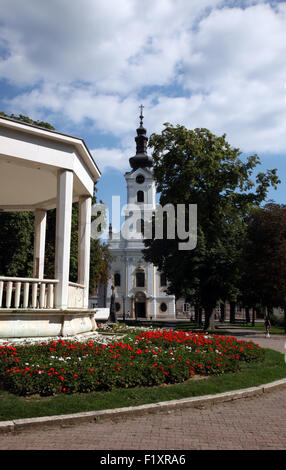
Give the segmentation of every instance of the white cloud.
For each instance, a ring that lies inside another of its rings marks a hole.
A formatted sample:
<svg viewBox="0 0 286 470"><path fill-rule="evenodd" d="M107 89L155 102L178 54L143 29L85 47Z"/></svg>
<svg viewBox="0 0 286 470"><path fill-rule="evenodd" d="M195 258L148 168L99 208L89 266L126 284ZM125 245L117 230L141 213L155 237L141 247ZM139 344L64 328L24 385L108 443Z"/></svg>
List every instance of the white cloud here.
<svg viewBox="0 0 286 470"><path fill-rule="evenodd" d="M114 167L123 169L134 151L134 135L138 122L138 107L143 98L145 121L148 132L160 132L165 121L190 127L206 127L218 134L227 133L230 142L245 151L280 152L285 149L286 121L285 85L286 79L285 50L286 38L286 2L276 2L272 8L269 1L244 0L240 2L216 0L140 0L84 0L72 3L68 0L41 2L37 0L0 0L1 17L0 28L0 76L19 87L14 97L6 100L6 112L27 113L35 119L49 118L51 122L67 121L79 126L88 118L97 131L115 136L120 140L120 150L95 145L97 158L102 168ZM29 84L28 91L21 89Z"/></svg>
<svg viewBox="0 0 286 470"><path fill-rule="evenodd" d="M281 75L286 72L283 58L285 51L286 30L285 26L286 20L284 12L286 3L276 13L269 5L258 5L244 10L237 8L216 10L200 22L199 31L191 35L190 39L189 52L185 60L184 86L192 89L205 87L203 88L210 90L227 82L231 83L234 78L242 76L250 81L254 79L264 82L266 78L272 80L273 76Z"/></svg>
<svg viewBox="0 0 286 470"><path fill-rule="evenodd" d="M121 171L127 170L129 166L129 159L134 153L134 149L128 148L123 151L117 148L110 148L102 147L97 149L92 149L91 152L99 168L102 173L111 168L115 168Z"/></svg>
<svg viewBox="0 0 286 470"><path fill-rule="evenodd" d="M0 62L0 76L19 84L30 84L42 80L56 83L64 81L70 83L78 80L96 84L97 92L128 92L141 86L165 84L176 76L176 64L183 60L186 35L207 8L213 8L223 0L146 0L138 2L134 0L82 0L71 4L70 0L52 0L48 2L13 0L0 0L2 32L0 36L4 38L10 55Z"/></svg>

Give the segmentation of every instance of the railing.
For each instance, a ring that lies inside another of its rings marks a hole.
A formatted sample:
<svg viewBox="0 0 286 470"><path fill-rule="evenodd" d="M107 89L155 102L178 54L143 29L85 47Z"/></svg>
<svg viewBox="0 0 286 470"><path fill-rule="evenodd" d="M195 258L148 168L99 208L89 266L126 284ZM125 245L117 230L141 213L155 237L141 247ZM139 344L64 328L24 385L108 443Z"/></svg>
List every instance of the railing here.
<svg viewBox="0 0 286 470"><path fill-rule="evenodd" d="M68 307L71 308L83 308L84 304L84 285L72 282L69 282L68 301Z"/></svg>
<svg viewBox="0 0 286 470"><path fill-rule="evenodd" d="M27 309L28 308L36 308L47 309L55 307L55 287L59 281L57 280L44 279L22 278L0 276L0 308L5 308L9 309L14 308L16 309L21 308Z"/></svg>

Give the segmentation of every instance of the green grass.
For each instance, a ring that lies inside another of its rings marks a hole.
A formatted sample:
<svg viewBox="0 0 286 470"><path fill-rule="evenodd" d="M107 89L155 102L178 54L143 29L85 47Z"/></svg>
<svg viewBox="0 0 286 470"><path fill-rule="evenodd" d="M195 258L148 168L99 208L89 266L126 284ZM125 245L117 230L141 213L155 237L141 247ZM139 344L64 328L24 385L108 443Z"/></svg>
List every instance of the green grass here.
<svg viewBox="0 0 286 470"><path fill-rule="evenodd" d="M253 327L251 323L246 324L237 322L238 323L223 324L223 327L226 331L228 327L234 327L245 328L250 329L254 331L265 332L265 328L264 323L256 323ZM286 335L284 327L276 325L272 325L270 330L270 334L273 334Z"/></svg>
<svg viewBox="0 0 286 470"><path fill-rule="evenodd" d="M228 334L228 328L237 327L250 329L254 331L265 332L265 327L263 322L256 322L255 326L252 326L252 323L247 323L240 321L233 323L224 323L216 322L216 326L215 330L208 330L209 335L210 333L218 334ZM187 321L182 321L177 323L175 327L174 325L174 329L183 331L198 332L203 332L203 325L200 329L195 322ZM152 327L154 329L160 328L164 328L168 322L150 322L141 323L137 321L137 325L140 326ZM272 325L270 330L272 334L286 335L284 326ZM122 322L121 326L125 325Z"/></svg>
<svg viewBox="0 0 286 470"><path fill-rule="evenodd" d="M180 321L182 322L174 323L172 327L170 326L171 329L178 331L185 331L189 332L200 333L204 332L203 326L200 327L194 322L187 321L185 322ZM141 326L151 328L154 330L162 328L165 328L168 322L160 322L150 322L142 323L138 322L134 325L131 326L136 330L136 326L141 327ZM208 330L208 334L224 334L228 333L227 329L227 325L224 324L225 328L224 330L220 328L213 330ZM125 323L119 323L119 325L122 329L121 333L125 331L129 334L128 330L124 330ZM139 328L135 335L142 333L142 332ZM102 333L102 330L98 330ZM111 334L106 332L105 334ZM173 322L169 322L170 324ZM128 327L128 322L127 325Z"/></svg>
<svg viewBox="0 0 286 470"><path fill-rule="evenodd" d="M134 406L162 401L226 392L227 391L256 386L286 377L286 366L283 354L267 349L264 363L242 363L242 371L235 373L230 373L220 376L211 376L206 379L198 380L191 379L181 384L156 386L157 387L139 387L127 389L117 389L107 392L96 392L87 394L61 395L46 398L35 396L28 398L15 396L3 390L0 391L0 421L82 412L118 408L128 406Z"/></svg>

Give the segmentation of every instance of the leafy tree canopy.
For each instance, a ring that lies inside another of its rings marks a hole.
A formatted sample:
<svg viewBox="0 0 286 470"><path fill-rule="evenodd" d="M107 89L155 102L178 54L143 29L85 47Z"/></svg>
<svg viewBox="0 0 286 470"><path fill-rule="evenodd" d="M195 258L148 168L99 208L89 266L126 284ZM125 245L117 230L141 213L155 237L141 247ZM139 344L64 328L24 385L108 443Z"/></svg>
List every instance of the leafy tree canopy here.
<svg viewBox="0 0 286 470"><path fill-rule="evenodd" d="M258 155L252 155L243 160L241 157L242 153L238 148L232 148L224 135L217 137L206 128L190 130L180 125L174 126L167 122L161 134L154 134L150 137L149 146L153 149L154 175L158 190L161 194L160 205L173 204L197 205L197 245L195 249L181 252L178 248L178 240L157 240L153 238L145 241L144 255L146 260L152 262L165 273L169 281L169 293L173 293L178 297L182 295L206 309L207 315L206 327L208 327L212 309L216 306L217 302L226 299L237 298L239 273L238 262L241 250L241 239L246 227L246 218L252 206L258 207L265 200L270 186L276 187L279 182L276 170L269 170L265 173L260 172L252 180L252 175L256 167L260 162Z"/></svg>
<svg viewBox="0 0 286 470"><path fill-rule="evenodd" d="M242 262L246 267L242 280L243 285L242 290L244 294L245 303L252 304L260 304L266 307L277 307L286 304L286 205L279 205L271 201L262 207L253 209L249 214L245 240L242 255Z"/></svg>
<svg viewBox="0 0 286 470"><path fill-rule="evenodd" d="M55 128L50 124L46 122L38 120L37 121L33 120L28 117L24 115L20 114L18 116L13 114L9 115L3 112L0 112L0 116L1 116L16 120L29 124L34 125L39 127L43 127L51 130L55 130Z"/></svg>

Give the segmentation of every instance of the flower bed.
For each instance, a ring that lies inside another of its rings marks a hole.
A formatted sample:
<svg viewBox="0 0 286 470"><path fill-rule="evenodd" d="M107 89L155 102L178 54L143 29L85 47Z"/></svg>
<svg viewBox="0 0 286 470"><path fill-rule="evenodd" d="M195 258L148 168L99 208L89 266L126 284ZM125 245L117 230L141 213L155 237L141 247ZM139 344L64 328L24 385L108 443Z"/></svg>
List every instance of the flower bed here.
<svg viewBox="0 0 286 470"><path fill-rule="evenodd" d="M238 371L242 361L262 361L264 357L264 350L252 342L240 341L235 338L215 335L211 336L178 331L160 330L144 331L132 339L128 338L124 341L114 341L108 344L100 344L91 340L85 343L68 341L62 339L45 343L18 346L4 345L0 347L0 380L5 389L17 395L26 395L39 394L44 396L62 393L87 392L101 390L109 390L115 387L151 386L160 384L181 382L197 374L206 375L222 374Z"/></svg>

